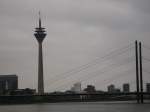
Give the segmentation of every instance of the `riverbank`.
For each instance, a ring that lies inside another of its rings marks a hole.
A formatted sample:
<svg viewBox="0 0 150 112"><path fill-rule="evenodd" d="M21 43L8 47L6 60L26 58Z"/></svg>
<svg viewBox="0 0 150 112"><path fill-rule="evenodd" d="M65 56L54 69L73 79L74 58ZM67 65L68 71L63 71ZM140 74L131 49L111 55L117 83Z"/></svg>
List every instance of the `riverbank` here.
<svg viewBox="0 0 150 112"><path fill-rule="evenodd" d="M67 102L96 102L103 101L101 102L108 101L136 101L136 97L135 95L129 96L121 96L123 97L115 96L109 96L93 95L86 95L86 96L81 95L77 95L73 94L75 95L26 95L22 96L24 95L16 96L0 96L0 103L1 105L6 104L26 104L43 103L50 103Z"/></svg>

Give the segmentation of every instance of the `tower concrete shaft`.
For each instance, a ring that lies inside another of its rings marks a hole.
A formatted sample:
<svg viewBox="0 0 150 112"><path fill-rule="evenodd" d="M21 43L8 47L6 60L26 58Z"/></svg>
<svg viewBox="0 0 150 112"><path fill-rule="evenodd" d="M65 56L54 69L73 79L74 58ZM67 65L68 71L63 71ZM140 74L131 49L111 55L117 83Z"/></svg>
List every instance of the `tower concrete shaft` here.
<svg viewBox="0 0 150 112"><path fill-rule="evenodd" d="M38 63L38 92L39 94L43 94L44 92L44 84L43 71L43 61L42 48L42 42L39 42L39 50Z"/></svg>
<svg viewBox="0 0 150 112"><path fill-rule="evenodd" d="M43 69L43 60L42 47L42 43L46 35L45 30L44 29L46 28L42 28L41 25L41 19L39 16L39 27L35 28L36 29L35 34L34 34L38 42L39 48L38 64L38 94L43 94L44 92L44 84Z"/></svg>

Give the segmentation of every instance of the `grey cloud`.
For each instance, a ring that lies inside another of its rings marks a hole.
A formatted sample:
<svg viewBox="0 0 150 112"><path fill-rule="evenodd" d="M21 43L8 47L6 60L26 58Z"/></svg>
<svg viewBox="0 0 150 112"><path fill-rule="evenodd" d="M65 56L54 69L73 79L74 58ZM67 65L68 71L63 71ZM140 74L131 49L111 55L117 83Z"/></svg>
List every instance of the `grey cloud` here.
<svg viewBox="0 0 150 112"><path fill-rule="evenodd" d="M102 56L113 50L121 47L127 45L137 39L141 40L145 43L149 44L150 40L149 36L150 22L149 0L12 0L14 1L6 0L0 0L0 23L1 27L0 34L0 74L18 73L20 79L19 84L21 88L28 87L36 88L37 82L37 43L33 35L34 29L37 25L38 17L38 11L41 10L42 14L42 23L46 30L48 34L44 42L43 49L44 47L44 74L46 81L45 80L46 87L46 91L52 91L56 89L56 88L61 89L69 88L69 86L73 83L69 83L77 81L79 77L86 74L86 73L74 75L70 80L63 79L56 85L49 82L54 79L51 77L60 78L55 76L55 74L59 74L81 65L91 61L98 57ZM60 87L63 83L68 81L69 85L67 86ZM84 86L91 81L83 82ZM106 88L107 84L102 87ZM100 89L97 82L98 89ZM28 80L28 83L25 81Z"/></svg>

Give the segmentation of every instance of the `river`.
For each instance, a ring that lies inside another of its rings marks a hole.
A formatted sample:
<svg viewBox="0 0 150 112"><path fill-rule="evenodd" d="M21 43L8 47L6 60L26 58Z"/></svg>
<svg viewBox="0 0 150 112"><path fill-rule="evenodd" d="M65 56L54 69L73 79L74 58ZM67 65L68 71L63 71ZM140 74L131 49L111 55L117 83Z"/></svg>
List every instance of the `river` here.
<svg viewBox="0 0 150 112"><path fill-rule="evenodd" d="M51 103L39 104L35 104L17 105L1 105L0 108L0 112L150 112L150 104L138 104L134 103L118 102L111 102L107 103L93 102L78 102L74 103Z"/></svg>

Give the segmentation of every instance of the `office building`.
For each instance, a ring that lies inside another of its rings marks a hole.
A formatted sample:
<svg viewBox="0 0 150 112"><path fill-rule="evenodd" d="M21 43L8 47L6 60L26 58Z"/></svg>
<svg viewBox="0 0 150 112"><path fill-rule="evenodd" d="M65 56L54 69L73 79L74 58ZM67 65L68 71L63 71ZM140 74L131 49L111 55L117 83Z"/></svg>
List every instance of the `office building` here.
<svg viewBox="0 0 150 112"><path fill-rule="evenodd" d="M71 89L72 92L79 93L81 92L81 83L79 82L77 83L75 83Z"/></svg>
<svg viewBox="0 0 150 112"><path fill-rule="evenodd" d="M127 82L126 84L123 84L123 92L126 93L130 92L130 86Z"/></svg>
<svg viewBox="0 0 150 112"><path fill-rule="evenodd" d="M87 86L88 87L83 90L87 93L91 93L89 94L93 93L97 93L96 92L95 86L91 85L87 85Z"/></svg>
<svg viewBox="0 0 150 112"><path fill-rule="evenodd" d="M16 75L0 75L0 94L5 94L6 91L14 90L18 89L18 76Z"/></svg>
<svg viewBox="0 0 150 112"><path fill-rule="evenodd" d="M112 84L107 87L108 88L108 92L113 93L111 92L115 92L115 85Z"/></svg>
<svg viewBox="0 0 150 112"><path fill-rule="evenodd" d="M150 83L147 83L146 86L146 92L150 93Z"/></svg>

